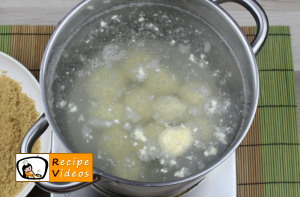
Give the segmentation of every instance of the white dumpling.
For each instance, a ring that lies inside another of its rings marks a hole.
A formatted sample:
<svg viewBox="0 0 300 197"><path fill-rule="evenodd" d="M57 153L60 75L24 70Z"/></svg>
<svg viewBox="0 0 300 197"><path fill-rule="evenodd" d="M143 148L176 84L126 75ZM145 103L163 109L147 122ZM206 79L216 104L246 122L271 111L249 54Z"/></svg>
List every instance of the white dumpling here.
<svg viewBox="0 0 300 197"><path fill-rule="evenodd" d="M139 180L142 167L142 162L138 159L137 154L138 150L129 139L130 134L123 130L118 125L113 127L105 130L101 133L98 141L99 147L103 157L107 157L112 160L113 168L111 172L112 175L126 179L133 180ZM138 146L142 148L142 145Z"/></svg>
<svg viewBox="0 0 300 197"><path fill-rule="evenodd" d="M100 102L95 105L91 106L90 105L89 113L90 119L97 118L101 120L108 120L112 122L114 124L121 124L124 120L125 116L124 109L124 105L121 104L116 102Z"/></svg>
<svg viewBox="0 0 300 197"><path fill-rule="evenodd" d="M166 122L177 121L183 120L187 118L187 111L188 105L184 102L173 96L163 96L165 97L160 97L156 99L153 103L153 109L155 113L154 116L155 119L161 119Z"/></svg>
<svg viewBox="0 0 300 197"><path fill-rule="evenodd" d="M138 112L138 113L141 117L142 122L143 121L151 119L152 117L153 112L151 108L151 104L153 99L153 95L150 94L147 90L142 88L132 90L130 93L125 94L124 100L124 104L129 107Z"/></svg>
<svg viewBox="0 0 300 197"><path fill-rule="evenodd" d="M87 93L91 98L96 100L99 101L111 101L111 100L116 94L118 90L122 90L122 89L125 85L125 80L121 73L119 71L112 68L107 70L106 68L99 68L92 73L87 81Z"/></svg>
<svg viewBox="0 0 300 197"><path fill-rule="evenodd" d="M181 155L187 151L189 147L193 144L193 139L192 132L189 128L182 125L183 126L173 127L169 127L159 135L159 144L162 151L166 154L172 157L177 157Z"/></svg>
<svg viewBox="0 0 300 197"><path fill-rule="evenodd" d="M210 95L210 91L208 87L205 85L200 83L192 82L181 87L179 91L178 92L179 97L184 101L192 105L198 105L199 108L201 108L204 102L204 99Z"/></svg>
<svg viewBox="0 0 300 197"><path fill-rule="evenodd" d="M158 95L162 95L171 94L177 92L177 91L179 87L179 80L177 76L176 78L176 75L163 68L157 68L155 69L149 69L149 75L145 81L145 87L152 93Z"/></svg>
<svg viewBox="0 0 300 197"><path fill-rule="evenodd" d="M142 82L148 77L148 70L146 66L146 65L151 59L152 58L150 53L137 51L132 51L128 53L128 58L122 60L121 63L121 68L125 77L133 81Z"/></svg>
<svg viewBox="0 0 300 197"><path fill-rule="evenodd" d="M129 154L132 145L131 144L129 140L123 140L127 138L128 138L129 134L123 130L118 126L114 126L111 128L109 128L102 131L101 132L98 142L100 151L107 154L103 154L109 158L112 159L113 163L124 162L125 157Z"/></svg>

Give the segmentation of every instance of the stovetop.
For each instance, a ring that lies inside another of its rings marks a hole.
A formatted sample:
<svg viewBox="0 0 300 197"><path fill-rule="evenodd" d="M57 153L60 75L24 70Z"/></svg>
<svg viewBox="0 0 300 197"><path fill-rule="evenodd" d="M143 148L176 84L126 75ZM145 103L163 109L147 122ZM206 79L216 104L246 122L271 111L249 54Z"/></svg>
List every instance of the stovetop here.
<svg viewBox="0 0 300 197"><path fill-rule="evenodd" d="M229 158L220 165L210 172L204 180L199 184L191 190L180 196L183 197L237 197L236 162L236 156L235 151ZM84 196L91 197L110 197L113 195L108 195L99 190L92 185L75 191L71 193L61 194L51 194L51 197L80 197ZM51 152L54 153L67 153L67 152L54 133L52 131L52 145Z"/></svg>

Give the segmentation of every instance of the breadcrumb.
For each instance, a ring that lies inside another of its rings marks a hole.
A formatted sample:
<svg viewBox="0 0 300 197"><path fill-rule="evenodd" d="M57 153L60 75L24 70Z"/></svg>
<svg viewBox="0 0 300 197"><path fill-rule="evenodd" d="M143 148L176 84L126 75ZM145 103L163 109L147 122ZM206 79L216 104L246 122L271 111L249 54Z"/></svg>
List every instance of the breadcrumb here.
<svg viewBox="0 0 300 197"><path fill-rule="evenodd" d="M2 71L2 73L0 76L0 159L0 165L2 168L0 175L0 189L1 193L0 196L4 197L8 197L15 196L23 190L27 183L25 184L22 182L15 182L15 153L19 153L21 143L23 138L26 133L30 128L36 121L39 116L39 114L36 110L35 104L34 100L30 98L24 93L22 93L22 88L19 83L4 74L7 73ZM34 153L40 152L41 148L40 138L34 145L32 151Z"/></svg>

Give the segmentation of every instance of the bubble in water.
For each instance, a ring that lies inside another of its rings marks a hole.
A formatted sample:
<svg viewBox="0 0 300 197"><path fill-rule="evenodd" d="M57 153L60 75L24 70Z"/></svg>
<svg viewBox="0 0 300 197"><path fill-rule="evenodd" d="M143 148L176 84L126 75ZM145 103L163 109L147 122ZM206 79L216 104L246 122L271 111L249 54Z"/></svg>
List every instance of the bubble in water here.
<svg viewBox="0 0 300 197"><path fill-rule="evenodd" d="M127 122L126 124L125 122L122 128L127 131L130 131L132 129L132 125L131 124Z"/></svg>
<svg viewBox="0 0 300 197"><path fill-rule="evenodd" d="M131 122L136 122L140 120L142 118L138 113L138 112L127 106L125 106L125 113L126 119L133 121Z"/></svg>
<svg viewBox="0 0 300 197"><path fill-rule="evenodd" d="M182 53L188 53L190 51L191 47L192 46L188 45L179 44L179 51Z"/></svg>
<svg viewBox="0 0 300 197"><path fill-rule="evenodd" d="M106 68L110 68L113 62L119 61L125 58L126 54L126 51L124 50L119 50L119 47L115 45L111 44L108 44L110 45L106 45L103 49L103 53L102 51L103 58L105 61Z"/></svg>
<svg viewBox="0 0 300 197"><path fill-rule="evenodd" d="M113 124L111 121L107 120L101 120L97 118L95 118L90 120L89 119L88 124L90 124L92 126L97 127L101 127L110 128Z"/></svg>
<svg viewBox="0 0 300 197"><path fill-rule="evenodd" d="M93 131L93 130L84 124L81 130L82 135L86 142L89 143L92 135L91 135Z"/></svg>
<svg viewBox="0 0 300 197"><path fill-rule="evenodd" d="M204 51L205 53L209 53L211 49L211 45L209 41L204 41Z"/></svg>

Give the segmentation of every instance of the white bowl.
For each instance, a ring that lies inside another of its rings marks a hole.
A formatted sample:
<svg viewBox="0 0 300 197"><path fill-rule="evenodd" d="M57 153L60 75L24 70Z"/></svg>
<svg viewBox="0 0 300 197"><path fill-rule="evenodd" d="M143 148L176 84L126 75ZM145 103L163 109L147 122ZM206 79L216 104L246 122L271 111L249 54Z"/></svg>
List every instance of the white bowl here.
<svg viewBox="0 0 300 197"><path fill-rule="evenodd" d="M40 89L38 81L35 78L22 64L13 58L9 56L4 53L0 52L0 72L3 71L7 71L6 75L10 77L16 81L21 83L22 88L22 92L26 93L29 97L35 100L36 110L42 115L44 112L40 94ZM45 133L41 136L41 153L50 153L51 145L51 132L52 132L50 128L48 128ZM30 192L34 186L34 182L28 182L28 183L22 191L15 197L24 197Z"/></svg>

